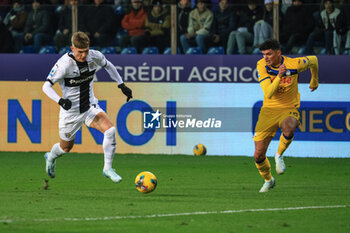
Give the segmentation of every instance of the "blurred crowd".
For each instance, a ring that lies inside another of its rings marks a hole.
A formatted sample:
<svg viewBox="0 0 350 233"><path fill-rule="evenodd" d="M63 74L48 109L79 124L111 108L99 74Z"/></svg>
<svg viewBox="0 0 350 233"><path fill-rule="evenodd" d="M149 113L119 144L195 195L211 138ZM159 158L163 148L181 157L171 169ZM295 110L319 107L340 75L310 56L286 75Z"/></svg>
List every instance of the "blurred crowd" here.
<svg viewBox="0 0 350 233"><path fill-rule="evenodd" d="M178 53L197 53L208 54L212 48L220 48L220 54L259 54L258 46L265 40L274 37L273 14L273 0L180 0L175 2L171 0L0 0L0 53L23 53L25 48L31 47L36 54L45 46L53 46L55 54L69 48L72 31L72 7L76 6L78 10L77 30L86 32L91 40L91 46L98 49L110 47L114 48L117 53L126 48L134 48L135 53L143 53L144 49L150 47L158 48L156 53L164 53L169 50L171 33L170 3L176 3L177 13L177 37ZM283 54L349 54L350 44L350 0L312 0L280 0L279 9L279 40L282 45Z"/></svg>

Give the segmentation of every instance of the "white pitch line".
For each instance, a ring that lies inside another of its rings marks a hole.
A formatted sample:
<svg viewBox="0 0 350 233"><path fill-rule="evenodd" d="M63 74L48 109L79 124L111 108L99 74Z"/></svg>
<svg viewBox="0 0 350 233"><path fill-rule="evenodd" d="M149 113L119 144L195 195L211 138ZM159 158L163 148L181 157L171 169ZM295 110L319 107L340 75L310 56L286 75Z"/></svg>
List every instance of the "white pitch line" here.
<svg viewBox="0 0 350 233"><path fill-rule="evenodd" d="M203 215L216 214L228 214L237 213L252 212L287 211L294 210L317 209L343 208L349 207L346 205L333 205L331 206L315 206L293 207L277 208L255 209L229 210L219 211L211 211L195 212L181 213L159 214L147 215L125 216L98 217L73 218L56 218L48 219L50 218L36 219L5 219L7 218L0 219L0 223L25 222L25 221L44 222L62 222L66 221L70 222L79 221L97 221L116 220L127 219L150 218L172 217L181 216Z"/></svg>

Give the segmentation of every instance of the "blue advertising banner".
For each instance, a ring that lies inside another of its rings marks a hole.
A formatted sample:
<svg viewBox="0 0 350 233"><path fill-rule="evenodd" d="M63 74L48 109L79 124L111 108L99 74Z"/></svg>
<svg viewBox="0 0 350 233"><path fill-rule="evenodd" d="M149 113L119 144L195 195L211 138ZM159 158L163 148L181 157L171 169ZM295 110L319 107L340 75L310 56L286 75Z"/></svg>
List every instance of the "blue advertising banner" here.
<svg viewBox="0 0 350 233"><path fill-rule="evenodd" d="M168 55L105 55L117 68L120 74L126 82L145 82L192 83L256 83L258 79L256 68L256 62L263 57L260 55L180 55L174 56ZM62 55L54 54L0 54L0 80L5 81L44 81L57 60ZM318 56L320 68L320 83L350 83L350 79L348 75L349 69L345 64L350 64L350 56ZM108 76L106 71L102 69L96 74L99 81L112 81ZM299 83L308 83L310 79L309 70L300 74Z"/></svg>
<svg viewBox="0 0 350 233"><path fill-rule="evenodd" d="M263 95L260 85L256 83L173 83L131 83L127 84L133 91L135 98L126 103L126 98L116 86L109 82L96 82L94 86L95 95L99 100L100 107L106 111L117 130L118 153L192 154L193 146L200 143L206 146L208 155L245 155L252 156L254 152L253 134ZM297 131L293 142L286 152L285 156L310 157L350 157L349 143L350 137L350 84L322 84L315 92L310 92L308 84L300 84L301 105L300 109L301 123ZM59 106L44 94L42 90L43 82L19 81L0 81L0 151L47 151L59 140L57 124L59 120ZM75 138L76 142L72 152L87 153L102 153L103 134L84 125L78 132ZM279 144L277 134L269 147L268 156L273 155ZM60 85L54 85L54 89L59 93Z"/></svg>

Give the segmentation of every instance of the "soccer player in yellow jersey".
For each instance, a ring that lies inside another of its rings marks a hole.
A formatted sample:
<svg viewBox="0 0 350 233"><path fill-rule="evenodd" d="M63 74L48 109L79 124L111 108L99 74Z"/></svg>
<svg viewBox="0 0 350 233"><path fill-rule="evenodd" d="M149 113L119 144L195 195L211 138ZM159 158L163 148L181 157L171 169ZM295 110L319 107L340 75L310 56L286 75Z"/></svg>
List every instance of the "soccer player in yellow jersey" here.
<svg viewBox="0 0 350 233"><path fill-rule="evenodd" d="M256 166L261 176L266 180L259 192L267 192L275 186L275 181L271 174L271 167L266 154L269 144L279 128L281 128L282 133L279 140L279 147L275 155L276 171L279 174L283 174L285 170L285 164L282 156L294 138L294 133L299 123L300 117L298 109L300 106L300 95L298 91L298 77L300 72L310 69L311 74L310 88L312 92L318 88L318 61L316 56L311 56L292 58L282 56L279 42L273 39L269 39L259 46L259 48L263 54L263 58L257 62L257 68L259 76L259 82L263 91L264 95L263 105L260 112L254 135L255 147L254 157Z"/></svg>

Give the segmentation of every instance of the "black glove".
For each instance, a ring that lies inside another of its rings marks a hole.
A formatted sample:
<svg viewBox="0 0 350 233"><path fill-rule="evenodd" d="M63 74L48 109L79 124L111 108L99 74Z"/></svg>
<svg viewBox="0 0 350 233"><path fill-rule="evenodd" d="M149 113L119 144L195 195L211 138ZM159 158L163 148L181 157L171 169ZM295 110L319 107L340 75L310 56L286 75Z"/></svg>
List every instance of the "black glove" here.
<svg viewBox="0 0 350 233"><path fill-rule="evenodd" d="M127 102L132 98L133 98L132 94L132 90L129 88L123 83L121 84L120 85L119 83L118 88L120 88L125 96L127 96L127 98L126 102Z"/></svg>
<svg viewBox="0 0 350 233"><path fill-rule="evenodd" d="M65 99L61 98L58 103L59 105L63 107L63 109L68 110L71 108L72 104L72 103L69 99Z"/></svg>

